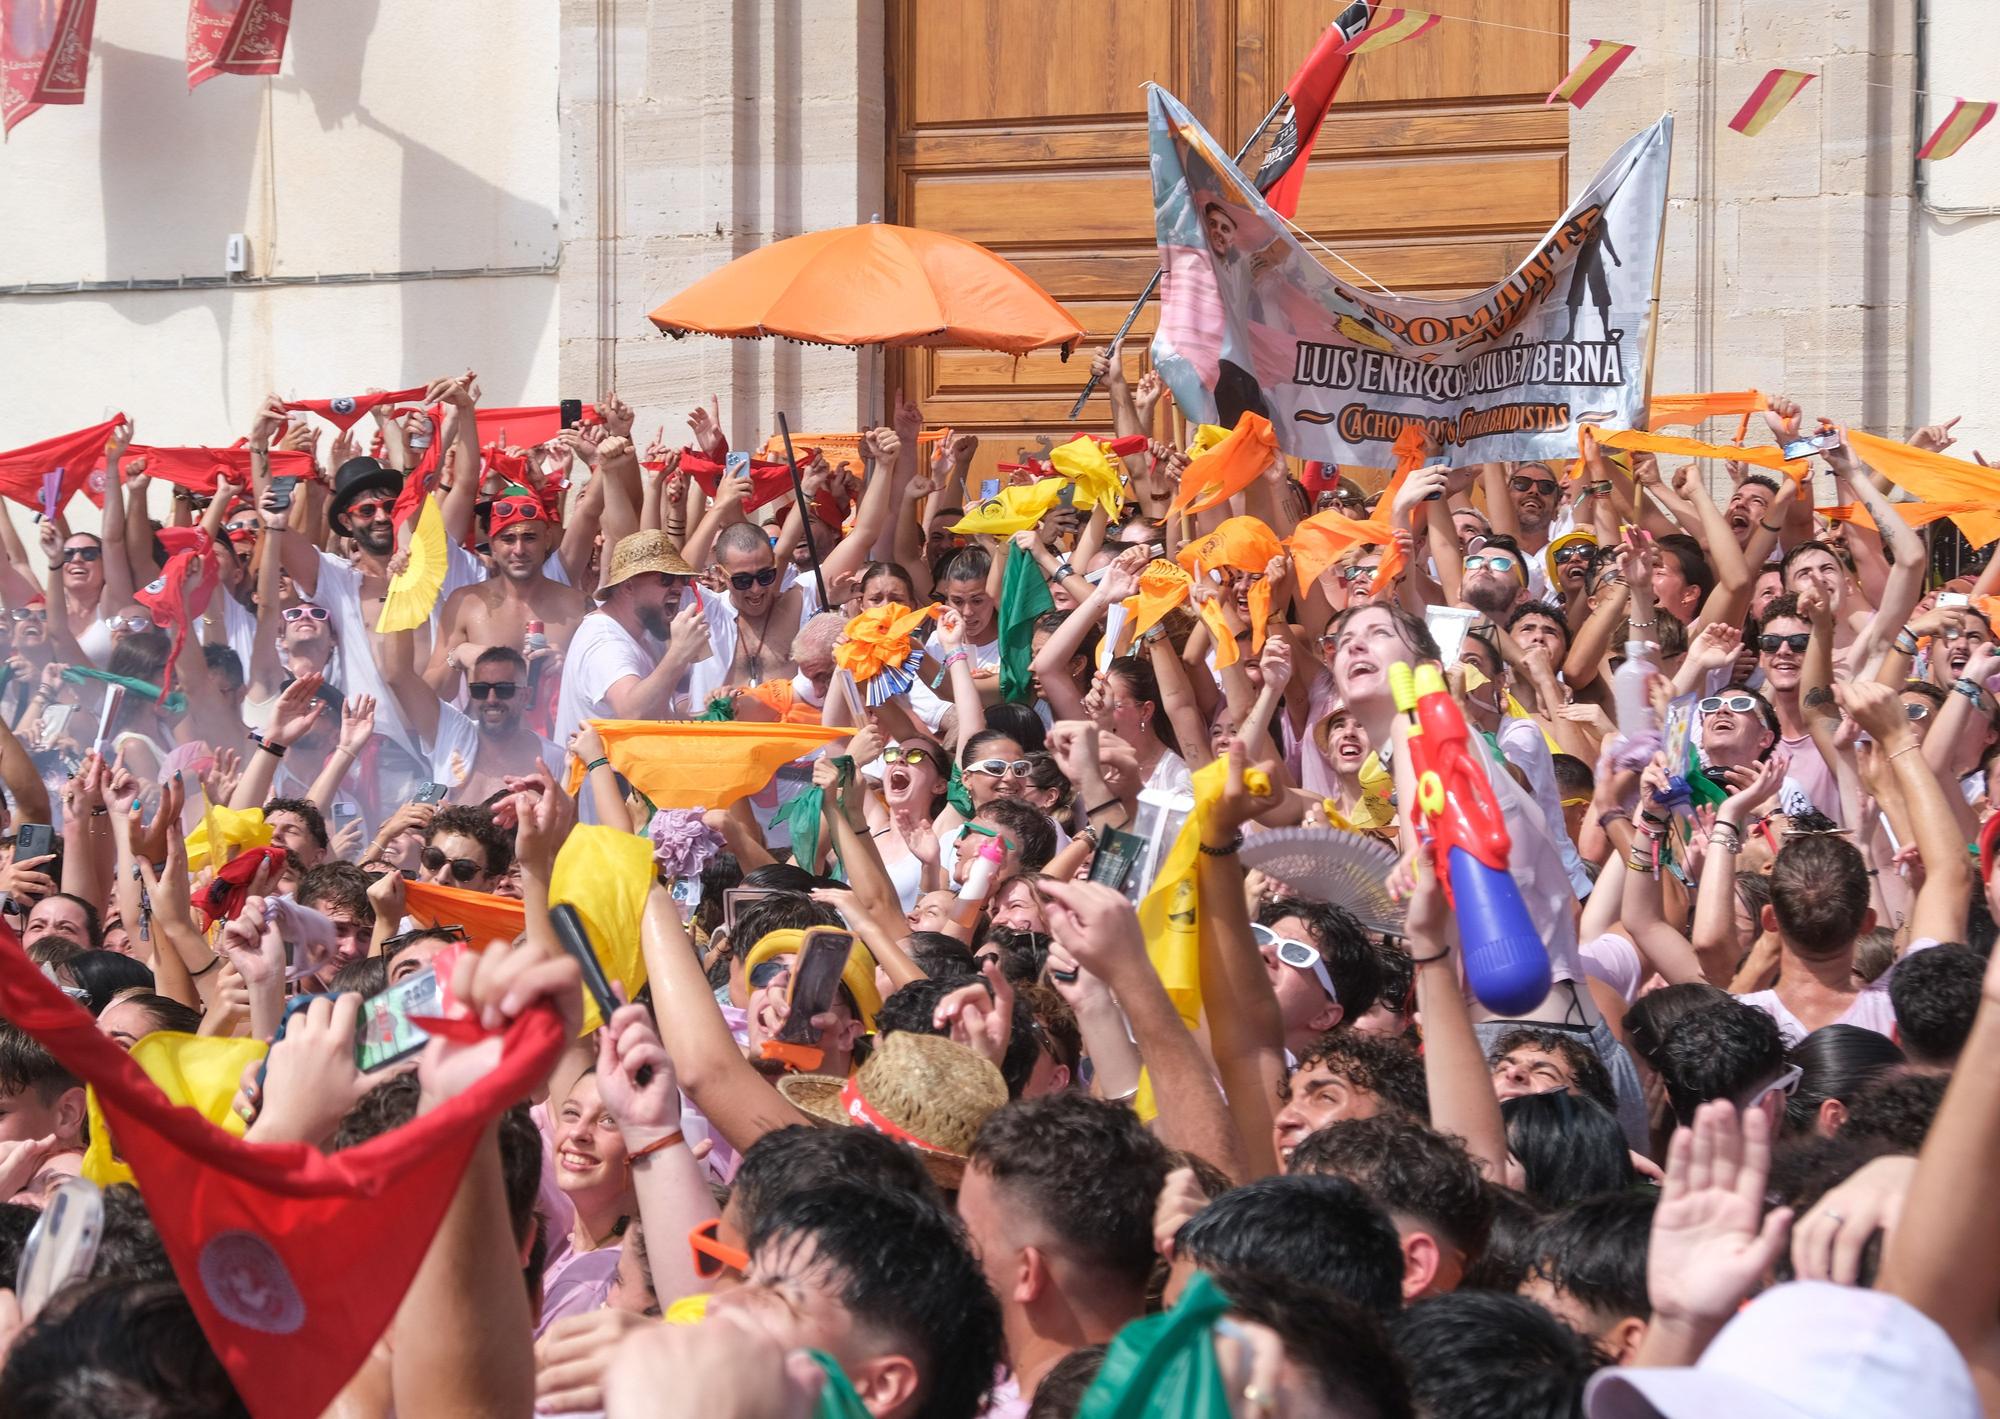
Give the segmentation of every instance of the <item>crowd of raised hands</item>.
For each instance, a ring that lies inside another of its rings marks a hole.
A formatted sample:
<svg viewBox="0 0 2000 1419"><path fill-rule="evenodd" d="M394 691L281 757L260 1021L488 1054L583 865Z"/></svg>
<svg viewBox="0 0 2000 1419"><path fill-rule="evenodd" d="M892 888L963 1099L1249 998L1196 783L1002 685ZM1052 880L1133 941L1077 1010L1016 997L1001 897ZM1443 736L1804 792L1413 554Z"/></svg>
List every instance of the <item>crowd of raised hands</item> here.
<svg viewBox="0 0 2000 1419"><path fill-rule="evenodd" d="M1423 1415L1966 1414L2000 1398L2000 1226L1979 1193L2000 1152L2000 978L1992 975L1996 568L1939 578L1943 522L1917 520L1828 420L1804 477L1616 452L1584 429L1575 459L1493 464L1418 439L1399 471L1368 474L1276 459L1198 515L1175 507L1203 467L1157 376L1098 357L1112 418L1104 439L1001 453L897 397L889 424L798 449L733 451L715 400L691 411L684 445L610 393L559 430L486 408L470 371L327 432L273 397L213 481L155 486L127 425L106 449L100 531L44 520L33 551L0 519L0 777L7 804L0 915L31 961L178 1102L254 1146L342 1154L384 1134L487 1109L420 1259L398 1271L354 1234L349 1285L405 1287L343 1386L290 1413L793 1416ZM241 1413L255 1354L205 1333L211 1302L118 1160L76 1069L14 1019L0 1030L0 1281L54 1243L83 1178L103 1183L98 1248L0 1300L0 1413ZM1439 845L1471 794L1505 827L1507 876L1547 954L1547 993L1494 1010L1472 959L1490 935ZM1396 667L1434 663L1470 772L1441 799ZM519 1097L487 1099L541 1021L565 1042ZM1780 446L1809 431L1804 410L1778 397L1764 418ZM1942 453L1956 419L1909 438Z"/></svg>

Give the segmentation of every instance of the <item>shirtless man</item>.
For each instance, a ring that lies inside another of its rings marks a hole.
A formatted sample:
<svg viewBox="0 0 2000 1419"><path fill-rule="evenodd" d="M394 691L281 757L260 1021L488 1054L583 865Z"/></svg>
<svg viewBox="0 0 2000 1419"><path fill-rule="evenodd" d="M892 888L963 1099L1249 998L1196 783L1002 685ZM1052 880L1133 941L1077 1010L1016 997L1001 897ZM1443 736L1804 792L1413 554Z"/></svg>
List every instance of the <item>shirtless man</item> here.
<svg viewBox="0 0 2000 1419"><path fill-rule="evenodd" d="M801 584L780 590L780 574L769 539L759 525L736 521L723 528L714 539L709 585L727 588L725 596L706 595L703 603L709 617L715 654L695 667L690 687L690 704L699 709L713 691L728 686L750 686L773 680L790 680L797 668L790 651L803 619L804 592Z"/></svg>
<svg viewBox="0 0 2000 1419"><path fill-rule="evenodd" d="M445 601L439 617L440 630L425 678L440 697L455 700L463 674L490 648L503 647L522 653L528 659L528 676L538 687L555 684L564 649L590 607L581 591L545 576L544 568L559 539L554 519L532 491L511 485L491 503L489 538L494 577L457 588ZM548 645L532 649L526 645L527 623L540 620Z"/></svg>

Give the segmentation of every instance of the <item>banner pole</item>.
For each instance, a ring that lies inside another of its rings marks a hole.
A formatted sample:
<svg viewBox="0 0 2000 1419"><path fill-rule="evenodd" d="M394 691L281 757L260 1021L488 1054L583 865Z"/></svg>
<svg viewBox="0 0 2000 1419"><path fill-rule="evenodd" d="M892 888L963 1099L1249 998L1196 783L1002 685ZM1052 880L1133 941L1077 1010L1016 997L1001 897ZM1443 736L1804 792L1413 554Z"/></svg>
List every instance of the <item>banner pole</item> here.
<svg viewBox="0 0 2000 1419"><path fill-rule="evenodd" d="M1115 348L1120 346L1132 328L1142 309L1155 293L1164 275L1163 269L1156 269L1129 311L1110 344ZM1238 167L1257 142L1280 115L1289 99L1289 93L1281 94L1236 153L1233 161ZM1093 371L1067 416L1073 421L1077 419L1096 387L1097 377ZM1310 154L1302 153L1294 160L1302 162L1309 159Z"/></svg>
<svg viewBox="0 0 2000 1419"><path fill-rule="evenodd" d="M802 533L808 552L819 595L821 609L831 609L812 526L812 516L803 492L802 479L793 446L786 415L780 410L778 418L795 501L802 520Z"/></svg>
<svg viewBox="0 0 2000 1419"><path fill-rule="evenodd" d="M1642 409L1650 411L1655 357L1659 326L1662 280L1666 254L1665 237L1670 202L1673 153L1673 127L1670 120L1667 130L1667 154L1666 173L1663 179L1661 209L1658 234L1656 240L1652 288L1648 310L1648 329L1642 369ZM1636 474L1631 480L1633 495L1632 521L1635 526L1640 525L1643 496ZM1650 426L1650 414L1644 421Z"/></svg>

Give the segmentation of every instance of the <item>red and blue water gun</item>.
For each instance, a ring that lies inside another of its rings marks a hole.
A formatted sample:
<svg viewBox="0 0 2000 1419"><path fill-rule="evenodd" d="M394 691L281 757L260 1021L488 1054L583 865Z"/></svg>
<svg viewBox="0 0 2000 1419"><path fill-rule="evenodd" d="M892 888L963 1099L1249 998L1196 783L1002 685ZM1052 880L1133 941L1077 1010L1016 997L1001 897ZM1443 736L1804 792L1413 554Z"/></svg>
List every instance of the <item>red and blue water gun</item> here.
<svg viewBox="0 0 2000 1419"><path fill-rule="evenodd" d="M1458 926L1467 982L1482 1006L1500 1016L1520 1016L1542 1003L1552 986L1548 952L1508 869L1512 842L1491 783L1471 744L1471 733L1436 664L1391 666L1388 679L1396 708L1410 717L1408 743L1416 776L1416 827L1429 849Z"/></svg>

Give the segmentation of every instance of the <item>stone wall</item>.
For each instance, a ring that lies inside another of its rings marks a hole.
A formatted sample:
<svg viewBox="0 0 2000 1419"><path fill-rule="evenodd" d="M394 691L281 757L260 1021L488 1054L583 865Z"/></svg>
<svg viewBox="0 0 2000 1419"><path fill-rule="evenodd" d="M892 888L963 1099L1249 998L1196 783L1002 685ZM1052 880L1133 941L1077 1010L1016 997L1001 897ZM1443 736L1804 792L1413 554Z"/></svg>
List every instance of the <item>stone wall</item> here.
<svg viewBox="0 0 2000 1419"><path fill-rule="evenodd" d="M691 282L743 253L801 232L867 220L881 209L884 169L882 6L874 0L562 0L560 375L564 393L582 398L613 387L643 413L668 415L670 441L686 437L678 415L694 397L719 394L731 442L741 447L775 428L775 411L785 409L796 428L850 429L869 406L879 356L770 341L670 340L651 327L646 313Z"/></svg>

